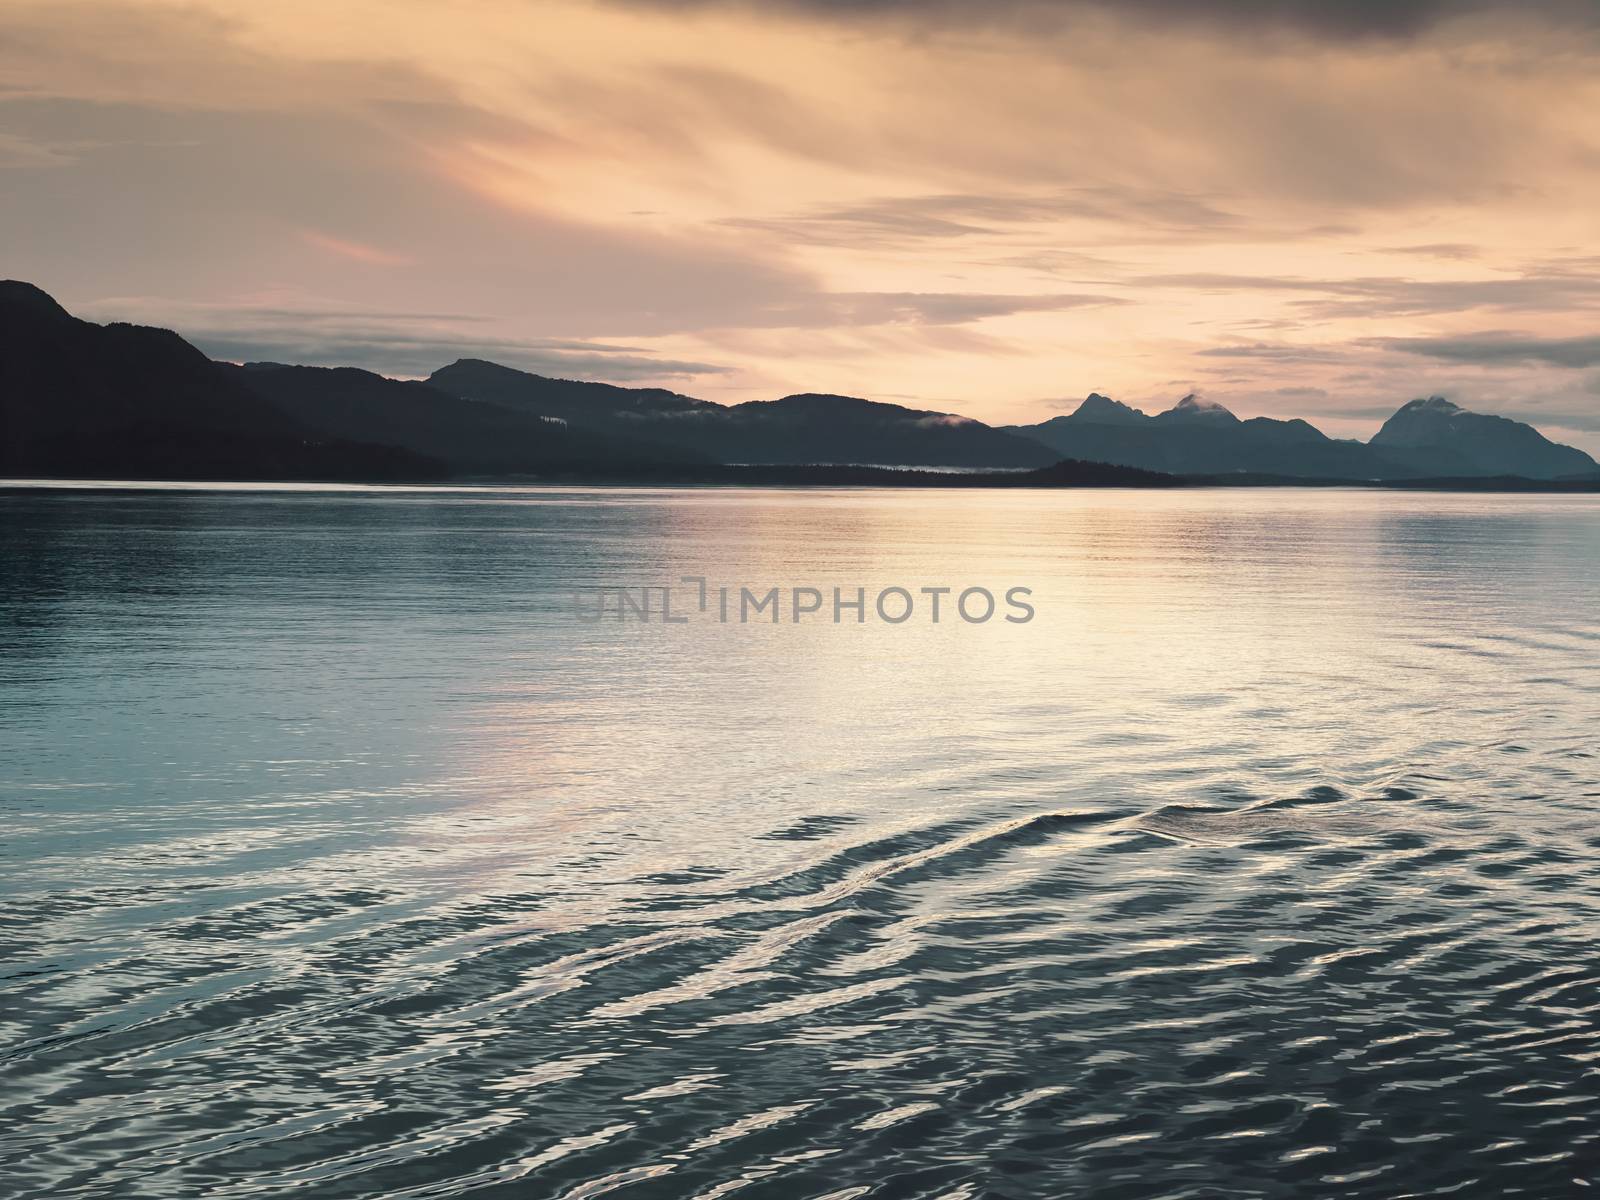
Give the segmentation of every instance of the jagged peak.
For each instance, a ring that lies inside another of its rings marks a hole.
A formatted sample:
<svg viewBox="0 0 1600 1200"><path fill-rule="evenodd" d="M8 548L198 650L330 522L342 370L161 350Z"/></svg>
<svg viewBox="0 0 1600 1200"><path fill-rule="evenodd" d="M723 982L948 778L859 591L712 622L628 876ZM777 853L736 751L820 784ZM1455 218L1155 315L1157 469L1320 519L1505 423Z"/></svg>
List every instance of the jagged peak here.
<svg viewBox="0 0 1600 1200"><path fill-rule="evenodd" d="M1068 416L1068 420L1086 423L1113 424L1138 424L1150 419L1144 412L1094 391Z"/></svg>

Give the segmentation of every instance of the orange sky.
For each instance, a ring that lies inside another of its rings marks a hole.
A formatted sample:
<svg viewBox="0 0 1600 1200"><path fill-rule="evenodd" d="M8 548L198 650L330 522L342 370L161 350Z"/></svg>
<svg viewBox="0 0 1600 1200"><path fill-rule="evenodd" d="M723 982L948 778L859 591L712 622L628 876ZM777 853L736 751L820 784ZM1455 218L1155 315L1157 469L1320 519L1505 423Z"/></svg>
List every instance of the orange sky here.
<svg viewBox="0 0 1600 1200"><path fill-rule="evenodd" d="M725 401L829 390L955 411L996 422L1044 419L1095 389L1153 410L1195 389L1243 414L1304 415L1336 434L1364 436L1405 399L1439 391L1470 407L1528 418L1558 438L1600 451L1600 7L1592 3L1407 0L926 0L571 3L555 0L0 2L0 273L37 282L81 314L171 324L219 357L350 363L412 376L466 354L569 376L654 383Z"/></svg>

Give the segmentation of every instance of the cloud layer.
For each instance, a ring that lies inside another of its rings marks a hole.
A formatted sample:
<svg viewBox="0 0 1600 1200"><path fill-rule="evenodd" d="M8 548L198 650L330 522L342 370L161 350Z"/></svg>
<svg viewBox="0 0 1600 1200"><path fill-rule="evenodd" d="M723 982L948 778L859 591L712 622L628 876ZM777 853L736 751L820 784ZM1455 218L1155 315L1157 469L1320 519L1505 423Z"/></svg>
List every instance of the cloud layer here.
<svg viewBox="0 0 1600 1200"><path fill-rule="evenodd" d="M1472 337L1391 339L1382 340L1379 345L1405 353L1454 362L1488 365L1533 363L1572 369L1600 366L1600 336L1564 338L1540 338L1502 333L1482 333Z"/></svg>
<svg viewBox="0 0 1600 1200"><path fill-rule="evenodd" d="M1539 22L1554 26L1587 30L1600 26L1600 12L1583 0L630 0L640 5L677 9L717 5L755 10L799 11L830 19L847 20L891 16L927 23L960 22L970 24L1026 22L1035 25L1062 25L1086 14L1114 14L1147 22L1216 26L1233 33L1292 30L1334 39L1415 38L1453 21L1492 18L1518 23Z"/></svg>

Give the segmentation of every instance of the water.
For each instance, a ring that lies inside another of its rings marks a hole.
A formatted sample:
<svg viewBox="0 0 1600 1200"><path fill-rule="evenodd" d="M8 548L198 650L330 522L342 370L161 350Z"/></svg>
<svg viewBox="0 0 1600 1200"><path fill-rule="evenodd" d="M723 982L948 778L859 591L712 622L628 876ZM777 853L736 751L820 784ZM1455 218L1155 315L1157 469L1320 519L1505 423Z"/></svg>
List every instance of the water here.
<svg viewBox="0 0 1600 1200"><path fill-rule="evenodd" d="M1600 1184L1600 605L1600 506L1594 498L1256 490L1158 492L33 490L0 493L0 1064L0 1192L9 1197L1072 1197L1572 1196ZM1031 586L1033 622L582 624L573 589L687 575L767 586Z"/></svg>

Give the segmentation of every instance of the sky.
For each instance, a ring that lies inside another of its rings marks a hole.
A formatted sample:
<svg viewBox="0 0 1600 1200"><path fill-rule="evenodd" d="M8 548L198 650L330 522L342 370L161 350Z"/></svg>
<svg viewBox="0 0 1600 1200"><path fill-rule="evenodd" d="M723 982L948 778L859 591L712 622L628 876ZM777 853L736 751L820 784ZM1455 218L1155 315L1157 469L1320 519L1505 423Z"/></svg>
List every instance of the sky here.
<svg viewBox="0 0 1600 1200"><path fill-rule="evenodd" d="M1155 412L1192 391L1245 415L1304 416L1336 436L1367 436L1404 401L1430 393L1534 422L1554 438L1600 451L1600 0L271 0L0 0L0 275L36 282L81 316L169 325L218 358L354 365L413 378L460 357L483 357L547 374L664 386L725 403L822 390L960 413L995 423L1041 421L1097 391Z"/></svg>

